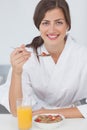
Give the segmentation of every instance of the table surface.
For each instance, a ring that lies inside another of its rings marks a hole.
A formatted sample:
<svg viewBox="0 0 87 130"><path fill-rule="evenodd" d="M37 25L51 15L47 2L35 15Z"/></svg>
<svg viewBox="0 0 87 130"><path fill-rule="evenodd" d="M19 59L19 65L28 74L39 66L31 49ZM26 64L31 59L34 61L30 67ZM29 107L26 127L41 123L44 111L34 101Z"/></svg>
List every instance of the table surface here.
<svg viewBox="0 0 87 130"><path fill-rule="evenodd" d="M87 130L87 119L80 118L76 118L74 119L65 119L63 123L60 125L62 126L60 126L56 129L54 130ZM0 130L18 130L17 121L17 117L14 117L10 114L0 114ZM41 130L41 129L33 125L33 127L29 130Z"/></svg>

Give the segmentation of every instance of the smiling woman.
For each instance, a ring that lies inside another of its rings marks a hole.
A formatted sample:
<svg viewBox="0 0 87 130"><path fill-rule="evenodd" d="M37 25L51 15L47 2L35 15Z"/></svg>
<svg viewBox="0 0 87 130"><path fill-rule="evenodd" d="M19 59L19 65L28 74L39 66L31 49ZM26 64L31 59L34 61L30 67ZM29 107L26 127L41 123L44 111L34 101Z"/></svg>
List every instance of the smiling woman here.
<svg viewBox="0 0 87 130"><path fill-rule="evenodd" d="M59 8L59 10L57 7L56 9L49 11L45 14L45 16L42 20L39 28L41 35L42 39L44 40L44 44L48 51L51 55L52 56L55 63L57 63L58 58L62 51L64 47L65 41L64 39L64 41L60 40L64 38L62 37L65 37L66 32L68 31L71 25L68 25L68 24L67 20L68 21L65 17L62 11L63 10ZM54 55L56 52L56 56Z"/></svg>
<svg viewBox="0 0 87 130"><path fill-rule="evenodd" d="M87 118L87 104L78 106L77 107L76 103L85 98L87 98L87 49L76 42L69 33L69 32L71 28L71 20L69 6L66 0L40 0L35 9L33 20L34 20L35 25L40 33L40 35L35 37L31 42L30 44L26 45L22 45L14 50L11 54L10 59L12 67L8 78L9 84L6 85L9 87L8 105L9 103L11 113L16 116L16 101L19 97L20 98L28 96L32 101L33 113L33 115L42 114L60 114L64 116L66 118L79 118L77 117L84 118L82 117ZM43 54L43 52L46 54L50 54L50 56L39 56L39 60L38 61L37 55L39 54Z"/></svg>

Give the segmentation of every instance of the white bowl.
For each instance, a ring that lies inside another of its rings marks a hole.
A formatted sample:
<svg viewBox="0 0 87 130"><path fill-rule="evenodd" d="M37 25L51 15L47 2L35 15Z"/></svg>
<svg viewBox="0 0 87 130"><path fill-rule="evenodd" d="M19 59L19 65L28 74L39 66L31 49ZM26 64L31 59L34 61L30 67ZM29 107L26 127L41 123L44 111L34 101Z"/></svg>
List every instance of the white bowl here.
<svg viewBox="0 0 87 130"><path fill-rule="evenodd" d="M58 122L52 123L46 123L36 122L35 120L39 115L33 117L33 121L34 125L42 129L47 129L48 130L53 129L58 127L62 124L64 120L64 116L59 114L39 114L42 115L53 115L51 116L55 115L53 116L59 115L60 116L62 120Z"/></svg>

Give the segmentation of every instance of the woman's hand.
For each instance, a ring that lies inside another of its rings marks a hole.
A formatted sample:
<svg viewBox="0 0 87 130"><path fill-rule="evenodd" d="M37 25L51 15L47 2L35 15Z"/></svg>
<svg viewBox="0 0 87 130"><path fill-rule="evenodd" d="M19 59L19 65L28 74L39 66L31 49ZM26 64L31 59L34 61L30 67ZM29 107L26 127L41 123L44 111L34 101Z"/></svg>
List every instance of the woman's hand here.
<svg viewBox="0 0 87 130"><path fill-rule="evenodd" d="M33 116L40 114L45 114L52 113L56 112L52 109L48 109L42 108L41 109L33 111Z"/></svg>
<svg viewBox="0 0 87 130"><path fill-rule="evenodd" d="M21 45L21 46L15 49L11 54L10 58L13 70L13 72L17 74L21 74L22 72L22 68L25 62L27 61L31 54L25 49L25 45Z"/></svg>

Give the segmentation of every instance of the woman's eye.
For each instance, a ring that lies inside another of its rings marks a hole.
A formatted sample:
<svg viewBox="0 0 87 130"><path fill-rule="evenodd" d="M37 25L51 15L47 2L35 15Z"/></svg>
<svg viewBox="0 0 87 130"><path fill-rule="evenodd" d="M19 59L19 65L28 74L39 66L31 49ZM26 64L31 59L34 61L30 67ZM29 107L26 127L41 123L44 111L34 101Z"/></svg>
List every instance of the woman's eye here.
<svg viewBox="0 0 87 130"><path fill-rule="evenodd" d="M62 25L64 23L60 21L59 20L56 24L58 25Z"/></svg>
<svg viewBox="0 0 87 130"><path fill-rule="evenodd" d="M42 25L48 25L50 23L47 22L43 22Z"/></svg>

